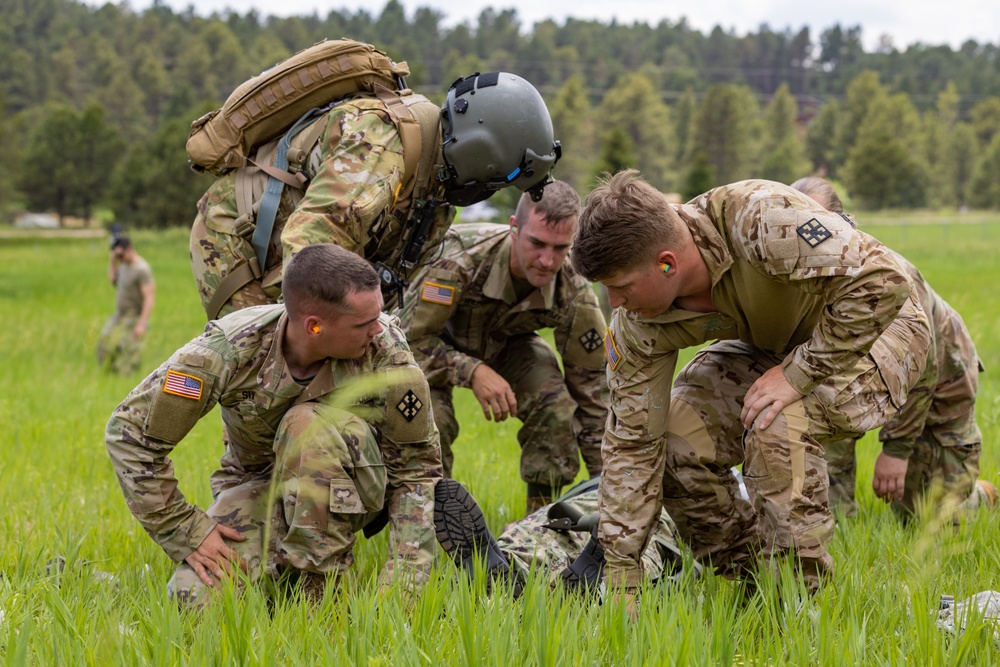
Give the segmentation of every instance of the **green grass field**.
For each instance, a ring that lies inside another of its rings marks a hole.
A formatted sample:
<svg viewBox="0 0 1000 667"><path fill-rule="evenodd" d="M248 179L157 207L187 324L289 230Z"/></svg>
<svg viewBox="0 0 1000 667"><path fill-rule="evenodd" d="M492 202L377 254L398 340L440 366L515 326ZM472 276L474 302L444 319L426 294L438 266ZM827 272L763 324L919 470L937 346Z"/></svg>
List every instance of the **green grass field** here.
<svg viewBox="0 0 1000 667"><path fill-rule="evenodd" d="M486 595L482 581L468 584L442 554L436 574L413 609L396 593L376 605L374 579L385 558L385 536L359 543L356 566L341 582L342 593L313 611L281 596L270 610L266 594L257 587L238 597L229 591L203 614L183 614L167 601L164 588L174 566L128 513L103 445L103 429L113 408L143 376L203 328L203 318L188 266L186 230L135 235L136 248L151 262L157 277L157 300L141 372L129 378L102 375L93 357L97 334L113 306L113 289L105 282L106 242L102 239L0 238L0 347L3 363L0 391L0 663L10 665L338 664L367 665L791 664L940 665L1000 664L990 627L981 624L954 638L934 627L939 595L964 597L985 589L1000 589L1000 513L982 513L955 531L927 517L903 529L868 486L878 445L872 433L860 445L859 495L863 516L839 526L831 548L838 567L832 583L802 609L785 586L783 599L772 586L745 602L731 582L710 576L677 589L646 590L639 619L631 624L620 606L569 599L533 581L519 602L502 593ZM978 417L985 436L982 475L999 484L1000 332L1000 218L983 216L968 224L885 224L867 229L918 264L935 288L962 313L989 371L982 378ZM517 473L516 423L487 424L467 391L457 398L462 421L455 474L477 495L494 530L522 515L524 490ZM204 508L210 501L208 477L221 452L219 419L210 416L176 449L174 458L184 494ZM58 555L68 561L64 574L46 571L46 562Z"/></svg>

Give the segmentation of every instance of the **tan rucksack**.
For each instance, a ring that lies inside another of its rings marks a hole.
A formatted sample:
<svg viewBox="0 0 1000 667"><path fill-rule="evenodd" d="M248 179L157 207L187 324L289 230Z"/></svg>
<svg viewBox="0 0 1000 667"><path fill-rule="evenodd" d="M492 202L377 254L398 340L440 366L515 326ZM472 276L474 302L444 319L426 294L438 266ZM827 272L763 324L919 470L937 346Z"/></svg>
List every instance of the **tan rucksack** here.
<svg viewBox="0 0 1000 667"><path fill-rule="evenodd" d="M245 165L254 148L282 134L309 110L358 92L400 91L406 88L404 77L410 73L407 62L395 63L384 53L371 45L347 39L322 41L297 53L236 88L221 108L213 111L194 121L186 145L186 151L196 171L209 171L218 175Z"/></svg>
<svg viewBox="0 0 1000 667"><path fill-rule="evenodd" d="M224 277L205 309L210 319L214 318L227 300L247 283L261 278L267 269L267 251L281 195L286 185L292 187L291 204L299 202L308 181L302 169L312 147L316 144L326 123L319 121L329 110L332 103L359 93L374 95L381 100L400 134L404 164L402 186L395 200L394 215L408 226L406 246L400 261L404 270L420 252L427 233L428 215L413 216L418 208L422 209L439 148L439 106L406 88L404 76L409 73L407 63L395 63L369 44L344 39L318 42L236 88L223 107L195 120L186 147L195 171L208 171L218 176L234 170L238 216L255 222L251 242L256 255ZM396 267L376 266L384 283L397 280Z"/></svg>

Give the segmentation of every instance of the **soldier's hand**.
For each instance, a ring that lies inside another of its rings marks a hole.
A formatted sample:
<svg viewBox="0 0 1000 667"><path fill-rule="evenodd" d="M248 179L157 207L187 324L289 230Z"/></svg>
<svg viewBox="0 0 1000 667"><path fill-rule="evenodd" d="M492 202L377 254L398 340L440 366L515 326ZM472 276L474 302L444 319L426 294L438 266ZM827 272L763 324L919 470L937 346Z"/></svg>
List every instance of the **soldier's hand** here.
<svg viewBox="0 0 1000 667"><path fill-rule="evenodd" d="M225 543L224 538L236 541L244 541L246 537L234 529L224 525L218 524L193 553L184 559L194 570L204 584L210 587L215 587L214 580L221 580L224 572L228 571L234 565L247 572L247 566L238 553L233 550Z"/></svg>
<svg viewBox="0 0 1000 667"><path fill-rule="evenodd" d="M775 366L764 373L755 381L748 391L744 399L741 420L744 428L750 429L759 415L764 414L760 424L761 430L767 429L784 407L802 398L802 394L792 387L785 378L780 366Z"/></svg>
<svg viewBox="0 0 1000 667"><path fill-rule="evenodd" d="M471 380L471 387L482 408L486 419L490 421L492 412L492 419L497 422L504 421L510 416L516 416L516 397L508 382L485 363L481 363L474 369Z"/></svg>
<svg viewBox="0 0 1000 667"><path fill-rule="evenodd" d="M138 338L142 338L145 334L147 330L147 324L140 322L134 326L133 333L134 337Z"/></svg>
<svg viewBox="0 0 1000 667"><path fill-rule="evenodd" d="M877 497L887 503L897 500L902 500L905 488L905 478L908 466L908 460L895 457L882 452L876 460L873 482L873 489Z"/></svg>

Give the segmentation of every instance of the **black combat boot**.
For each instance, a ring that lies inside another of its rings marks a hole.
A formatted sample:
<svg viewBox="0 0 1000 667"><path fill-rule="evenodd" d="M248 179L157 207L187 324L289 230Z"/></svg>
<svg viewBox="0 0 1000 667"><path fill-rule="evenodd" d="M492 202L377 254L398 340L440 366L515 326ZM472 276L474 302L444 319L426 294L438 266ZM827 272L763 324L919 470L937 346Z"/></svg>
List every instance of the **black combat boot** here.
<svg viewBox="0 0 1000 667"><path fill-rule="evenodd" d="M455 562L471 576L474 572L474 563L477 558L482 560L489 584L498 577L503 578L510 574L510 564L487 525L484 514L476 501L460 483L453 479L446 478L438 481L435 490L435 511L434 520L436 537L443 548Z"/></svg>

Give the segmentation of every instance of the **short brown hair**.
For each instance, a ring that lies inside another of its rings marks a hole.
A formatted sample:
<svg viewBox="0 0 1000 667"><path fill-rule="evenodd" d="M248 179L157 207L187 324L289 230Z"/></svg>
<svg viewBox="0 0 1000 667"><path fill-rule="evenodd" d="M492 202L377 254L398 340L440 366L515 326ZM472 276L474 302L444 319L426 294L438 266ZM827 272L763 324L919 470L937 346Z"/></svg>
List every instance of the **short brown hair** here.
<svg viewBox="0 0 1000 667"><path fill-rule="evenodd" d="M523 228L529 218L529 212L533 210L538 212L542 217L546 225L552 227L566 220L579 218L581 211L581 201L579 195L567 182L555 180L544 187L541 200L537 202L532 201L530 194L526 192L521 195L515 213L515 221L519 228Z"/></svg>
<svg viewBox="0 0 1000 667"><path fill-rule="evenodd" d="M570 258L574 269L589 280L596 281L608 278L620 271L634 268L664 249L678 250L683 243L682 222L676 211L663 194L644 181L637 170L631 169L611 175L604 173L587 199L587 203L581 215Z"/></svg>
<svg viewBox="0 0 1000 667"><path fill-rule="evenodd" d="M843 213L843 204L832 185L824 179L819 177L804 177L792 183L790 187L808 196L823 207L832 212Z"/></svg>
<svg viewBox="0 0 1000 667"><path fill-rule="evenodd" d="M282 284L282 296L290 316L297 317L304 315L304 311L316 308L341 308L349 294L379 289L380 283L376 270L364 259L334 244L323 243L307 246L294 255L285 268Z"/></svg>

